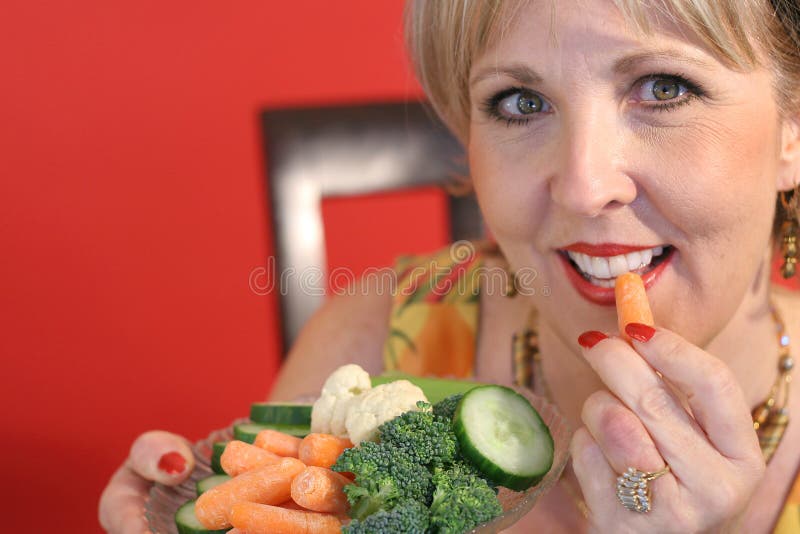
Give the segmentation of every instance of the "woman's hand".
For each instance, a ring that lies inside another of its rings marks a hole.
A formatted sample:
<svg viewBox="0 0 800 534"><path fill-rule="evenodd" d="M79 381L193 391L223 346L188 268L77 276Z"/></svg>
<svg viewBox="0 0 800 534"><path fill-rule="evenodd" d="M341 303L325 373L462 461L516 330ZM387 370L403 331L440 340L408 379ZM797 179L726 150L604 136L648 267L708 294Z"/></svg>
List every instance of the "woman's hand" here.
<svg viewBox="0 0 800 534"><path fill-rule="evenodd" d="M619 338L603 339L591 348L584 349L584 356L608 388L591 395L583 405L582 418L585 425L576 432L571 443L573 466L591 514L592 526L601 532L694 532L725 530L741 519L747 505L764 474L765 465L744 395L730 368L721 361L669 331L640 325L629 325L627 332L635 338L632 347ZM658 472L667 464L671 471L649 483L652 494L652 510L647 514L627 510L616 498L616 480L629 466L647 472Z"/></svg>
<svg viewBox="0 0 800 534"><path fill-rule="evenodd" d="M104 490L99 502L99 519L103 529L112 534L137 534L150 533L144 517L144 504L153 481L168 485L177 485L187 478L194 468L194 456L187 440L177 435L162 431L150 431L139 436L132 445L128 459L115 473Z"/></svg>

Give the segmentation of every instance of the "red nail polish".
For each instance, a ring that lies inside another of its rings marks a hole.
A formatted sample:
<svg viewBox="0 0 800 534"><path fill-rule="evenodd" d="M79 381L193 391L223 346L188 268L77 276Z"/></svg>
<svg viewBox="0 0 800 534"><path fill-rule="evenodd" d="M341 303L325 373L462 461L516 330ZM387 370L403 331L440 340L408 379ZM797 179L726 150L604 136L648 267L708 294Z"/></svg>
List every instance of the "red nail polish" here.
<svg viewBox="0 0 800 534"><path fill-rule="evenodd" d="M639 323L630 323L626 325L625 330L628 336L641 342L646 342L650 340L657 331L651 326Z"/></svg>
<svg viewBox="0 0 800 534"><path fill-rule="evenodd" d="M186 466L186 460L180 453L173 451L162 455L158 463L158 469L170 475L182 473Z"/></svg>
<svg viewBox="0 0 800 534"><path fill-rule="evenodd" d="M578 336L578 343L582 346L586 348L591 348L601 341L608 338L607 334L597 331L587 331Z"/></svg>

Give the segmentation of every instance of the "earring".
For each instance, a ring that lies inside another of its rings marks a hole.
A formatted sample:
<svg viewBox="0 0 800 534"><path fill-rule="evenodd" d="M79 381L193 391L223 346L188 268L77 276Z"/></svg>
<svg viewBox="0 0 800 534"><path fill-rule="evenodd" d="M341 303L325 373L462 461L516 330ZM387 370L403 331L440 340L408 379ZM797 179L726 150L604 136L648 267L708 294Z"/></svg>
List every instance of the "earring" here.
<svg viewBox="0 0 800 534"><path fill-rule="evenodd" d="M789 194L790 198L787 201L787 195L784 191L780 193L780 200L785 212L786 219L781 226L782 243L781 250L784 260L781 270L783 278L788 279L795 275L796 271L797 257L798 215L798 204L800 197L797 187Z"/></svg>
<svg viewBox="0 0 800 534"><path fill-rule="evenodd" d="M507 269L505 272L506 286L503 291L502 295L509 298L514 297L518 294L518 289L516 273L511 271Z"/></svg>

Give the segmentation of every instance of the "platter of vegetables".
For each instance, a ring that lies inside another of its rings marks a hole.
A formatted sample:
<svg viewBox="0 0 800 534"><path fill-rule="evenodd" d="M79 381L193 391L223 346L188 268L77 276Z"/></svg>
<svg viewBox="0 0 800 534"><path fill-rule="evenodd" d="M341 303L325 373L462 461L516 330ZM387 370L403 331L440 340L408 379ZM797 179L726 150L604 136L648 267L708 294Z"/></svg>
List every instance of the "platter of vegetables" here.
<svg viewBox="0 0 800 534"><path fill-rule="evenodd" d="M333 372L313 404L254 403L248 420L237 420L231 427L213 432L194 446L197 463L191 477L177 487L155 485L146 504L146 513L152 532L189 534L334 533L353 534L405 532L428 533L497 532L512 525L532 509L537 499L556 483L567 461L570 430L554 406L527 390L470 382L391 375L371 377L357 365L346 365Z"/></svg>

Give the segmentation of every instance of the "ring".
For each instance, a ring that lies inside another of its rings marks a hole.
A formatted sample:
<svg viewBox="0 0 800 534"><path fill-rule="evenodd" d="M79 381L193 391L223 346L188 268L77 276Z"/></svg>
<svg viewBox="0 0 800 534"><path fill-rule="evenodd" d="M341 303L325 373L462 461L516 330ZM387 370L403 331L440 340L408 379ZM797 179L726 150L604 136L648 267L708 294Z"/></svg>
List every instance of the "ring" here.
<svg viewBox="0 0 800 534"><path fill-rule="evenodd" d="M652 502L651 495L648 483L667 473L671 469L668 465L658 472L643 472L631 467L617 479L616 494L621 504L631 511L642 513L646 513L651 510Z"/></svg>

